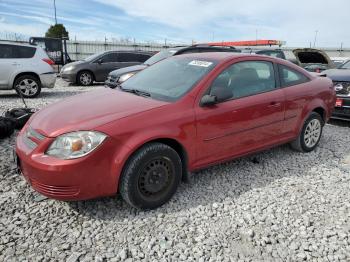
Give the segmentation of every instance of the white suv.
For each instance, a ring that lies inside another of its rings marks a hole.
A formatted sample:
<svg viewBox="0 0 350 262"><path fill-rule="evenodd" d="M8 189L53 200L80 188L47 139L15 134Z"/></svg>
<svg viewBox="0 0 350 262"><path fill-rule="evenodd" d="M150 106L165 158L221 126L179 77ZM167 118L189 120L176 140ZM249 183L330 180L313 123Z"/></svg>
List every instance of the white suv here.
<svg viewBox="0 0 350 262"><path fill-rule="evenodd" d="M56 75L52 66L54 62L50 60L45 51L40 47L35 46L11 43L6 43L0 42L0 90L5 90L14 89L22 94L25 98L32 98L37 96L41 93L41 88L53 88L56 80Z"/></svg>

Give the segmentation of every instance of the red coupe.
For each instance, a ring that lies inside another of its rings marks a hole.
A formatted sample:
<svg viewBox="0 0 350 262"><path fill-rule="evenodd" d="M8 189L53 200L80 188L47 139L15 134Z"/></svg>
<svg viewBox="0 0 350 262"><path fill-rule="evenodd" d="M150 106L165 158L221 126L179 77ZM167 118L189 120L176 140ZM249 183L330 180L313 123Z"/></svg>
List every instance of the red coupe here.
<svg viewBox="0 0 350 262"><path fill-rule="evenodd" d="M313 76L303 69L287 61L266 56L225 53L200 53L173 57L157 63L134 76L115 89L98 90L72 97L51 105L33 115L18 136L16 144L17 162L20 171L35 190L49 197L62 200L81 200L113 195L119 192L125 201L136 208L145 209L156 208L168 201L175 192L181 180L187 178L189 172L289 142L293 148L303 152L312 151L320 141L323 127L332 113L336 98L332 82L329 78Z"/></svg>

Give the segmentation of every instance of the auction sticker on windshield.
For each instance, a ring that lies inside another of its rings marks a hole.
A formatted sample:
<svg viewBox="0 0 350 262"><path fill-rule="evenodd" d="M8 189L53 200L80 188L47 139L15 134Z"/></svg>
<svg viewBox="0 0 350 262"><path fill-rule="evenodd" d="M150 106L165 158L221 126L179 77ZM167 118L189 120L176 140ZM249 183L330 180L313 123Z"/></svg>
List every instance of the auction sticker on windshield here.
<svg viewBox="0 0 350 262"><path fill-rule="evenodd" d="M190 62L189 65L198 66L204 67L208 67L213 64L212 62L204 61L196 60L194 60Z"/></svg>

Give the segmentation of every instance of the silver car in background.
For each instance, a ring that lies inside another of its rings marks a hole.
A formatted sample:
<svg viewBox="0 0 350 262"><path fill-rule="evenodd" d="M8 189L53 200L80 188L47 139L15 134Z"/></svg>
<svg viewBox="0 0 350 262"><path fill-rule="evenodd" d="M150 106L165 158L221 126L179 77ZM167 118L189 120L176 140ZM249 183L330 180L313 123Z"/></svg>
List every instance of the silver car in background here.
<svg viewBox="0 0 350 262"><path fill-rule="evenodd" d="M41 47L7 42L0 42L0 90L8 90L15 89L18 94L20 92L23 97L28 98L33 98L39 95L42 88L53 88L56 80L56 75L52 66L55 63L48 57L46 53Z"/></svg>

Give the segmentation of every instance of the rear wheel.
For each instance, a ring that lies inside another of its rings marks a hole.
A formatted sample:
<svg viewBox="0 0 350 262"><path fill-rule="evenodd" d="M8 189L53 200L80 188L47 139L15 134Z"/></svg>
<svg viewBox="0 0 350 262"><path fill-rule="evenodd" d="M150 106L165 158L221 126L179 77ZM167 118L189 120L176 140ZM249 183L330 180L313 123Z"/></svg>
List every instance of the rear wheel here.
<svg viewBox="0 0 350 262"><path fill-rule="evenodd" d="M79 85L86 86L92 85L93 81L93 76L91 72L87 71L81 71L83 72L79 72L77 76L77 82Z"/></svg>
<svg viewBox="0 0 350 262"><path fill-rule="evenodd" d="M15 81L14 85L16 92L26 98L32 98L36 97L40 94L41 90L41 84L38 78L34 76L30 75L23 75L25 76L18 77Z"/></svg>
<svg viewBox="0 0 350 262"><path fill-rule="evenodd" d="M181 159L175 150L165 144L157 143L151 143L145 145L134 154L128 161L123 171L120 181L119 191L125 201L132 206L139 209L154 209L166 203L173 195L175 193L181 179L182 171Z"/></svg>
<svg viewBox="0 0 350 262"><path fill-rule="evenodd" d="M315 149L317 146L321 138L324 122L322 118L318 113L314 112L312 112L305 122L301 132L296 140L295 140L291 143L291 147L296 150L302 152L309 152Z"/></svg>

